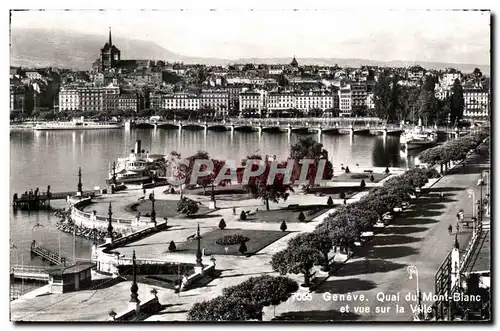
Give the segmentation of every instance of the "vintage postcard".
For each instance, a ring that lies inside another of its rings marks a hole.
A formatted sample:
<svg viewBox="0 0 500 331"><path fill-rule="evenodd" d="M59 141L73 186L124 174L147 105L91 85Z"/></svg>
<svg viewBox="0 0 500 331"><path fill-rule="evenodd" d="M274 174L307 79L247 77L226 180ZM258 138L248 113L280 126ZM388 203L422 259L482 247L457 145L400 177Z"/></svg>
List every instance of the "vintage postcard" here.
<svg viewBox="0 0 500 331"><path fill-rule="evenodd" d="M490 12L486 10L397 10L388 11L279 10L10 10L10 319L15 322L207 322L238 321L269 322L298 321L325 322L420 322L491 321L490 196L491 182L491 131Z"/></svg>

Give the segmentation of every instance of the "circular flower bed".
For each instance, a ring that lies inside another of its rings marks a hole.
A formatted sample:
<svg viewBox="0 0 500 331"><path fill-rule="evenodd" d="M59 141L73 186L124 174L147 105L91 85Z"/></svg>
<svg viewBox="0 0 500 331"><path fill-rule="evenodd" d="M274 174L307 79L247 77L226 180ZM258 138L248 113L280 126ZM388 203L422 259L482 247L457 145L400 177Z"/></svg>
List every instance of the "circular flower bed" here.
<svg viewBox="0 0 500 331"><path fill-rule="evenodd" d="M225 245L229 245L240 244L241 242L245 242L249 241L249 238L240 234L235 234L231 235L228 235L218 238L216 241L217 244L227 246Z"/></svg>

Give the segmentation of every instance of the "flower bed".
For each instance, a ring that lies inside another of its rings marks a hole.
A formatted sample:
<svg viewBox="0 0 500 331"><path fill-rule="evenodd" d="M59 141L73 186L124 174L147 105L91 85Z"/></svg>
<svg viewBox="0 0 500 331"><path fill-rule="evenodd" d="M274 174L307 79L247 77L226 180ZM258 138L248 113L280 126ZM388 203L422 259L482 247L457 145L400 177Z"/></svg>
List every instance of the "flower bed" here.
<svg viewBox="0 0 500 331"><path fill-rule="evenodd" d="M233 234L231 235L227 235L217 239L216 242L217 244L225 246L230 245L240 244L241 242L245 242L249 241L249 238L240 234Z"/></svg>

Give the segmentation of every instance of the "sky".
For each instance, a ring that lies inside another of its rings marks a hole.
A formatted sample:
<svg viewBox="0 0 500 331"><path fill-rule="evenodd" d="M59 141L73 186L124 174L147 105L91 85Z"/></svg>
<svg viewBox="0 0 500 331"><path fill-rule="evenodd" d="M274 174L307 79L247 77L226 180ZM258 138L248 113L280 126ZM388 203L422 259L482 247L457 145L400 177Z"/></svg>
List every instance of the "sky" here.
<svg viewBox="0 0 500 331"><path fill-rule="evenodd" d="M158 11L144 10L80 10L65 11L47 10L43 11L12 11L11 24L12 28L66 29L91 34L98 34L107 39L108 26L112 27L113 35L152 41L173 52L187 56L219 58L224 59L290 57L294 55L298 58L357 58L386 61L391 60L459 63L490 64L490 13L477 11L400 10L384 11L283 10L183 10Z"/></svg>

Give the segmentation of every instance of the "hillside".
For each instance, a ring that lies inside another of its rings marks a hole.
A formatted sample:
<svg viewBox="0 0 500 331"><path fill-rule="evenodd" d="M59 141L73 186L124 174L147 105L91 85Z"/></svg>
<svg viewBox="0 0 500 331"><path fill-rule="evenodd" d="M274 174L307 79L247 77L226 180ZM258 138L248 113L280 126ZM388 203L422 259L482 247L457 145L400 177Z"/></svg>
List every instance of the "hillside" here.
<svg viewBox="0 0 500 331"><path fill-rule="evenodd" d="M106 41L106 36L100 35L90 35L77 32L56 30L30 29L11 29L11 65L15 66L36 67L44 67L49 66L85 70L91 69L92 63L99 57L99 51ZM198 63L212 65L224 65L230 63L289 63L292 58L247 58L235 60L191 57L178 54L170 51L153 42L149 41L130 39L117 36L113 36L113 42L121 51L121 59L151 59L172 62ZM485 65L427 62L419 61L415 62L403 61L377 61L366 59L312 58L298 58L299 64L333 65L337 64L343 67L358 67L362 65L395 66L405 66L418 64L427 69L443 69L451 66L465 72L471 72L477 66L484 74L489 75L490 67Z"/></svg>

